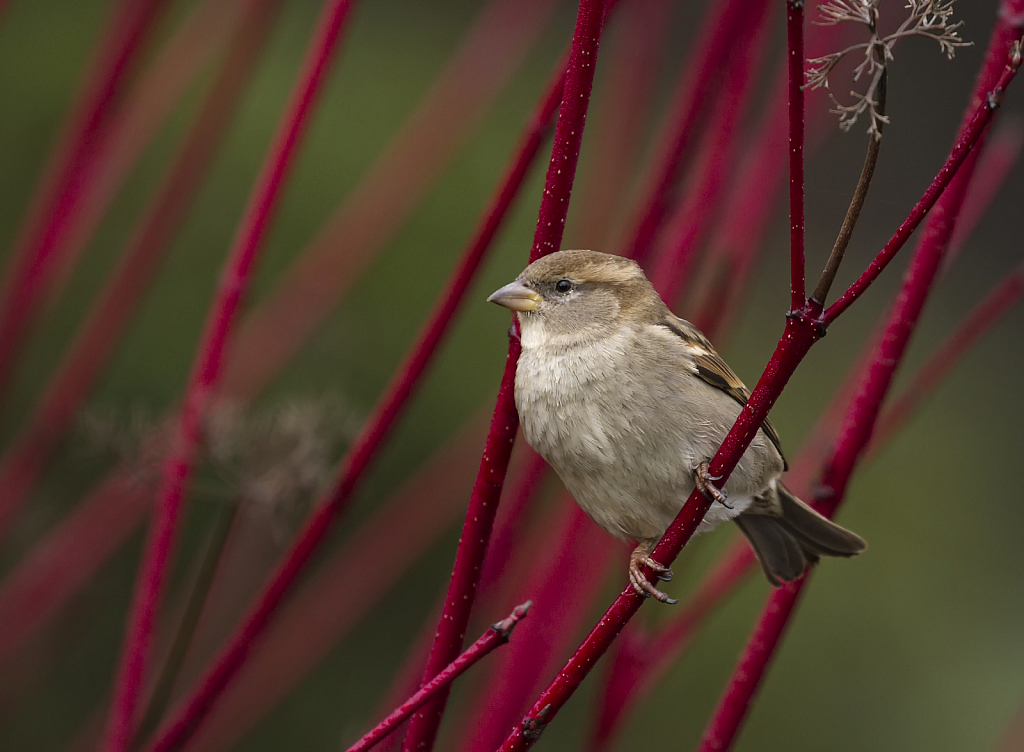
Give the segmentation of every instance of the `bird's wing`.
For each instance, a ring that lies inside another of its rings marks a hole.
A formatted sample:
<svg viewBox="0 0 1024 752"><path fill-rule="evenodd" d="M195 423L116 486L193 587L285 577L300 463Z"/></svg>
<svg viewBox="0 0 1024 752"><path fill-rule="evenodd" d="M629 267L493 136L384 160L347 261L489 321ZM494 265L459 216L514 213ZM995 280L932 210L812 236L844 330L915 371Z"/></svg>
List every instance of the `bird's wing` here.
<svg viewBox="0 0 1024 752"><path fill-rule="evenodd" d="M721 390L740 405L745 405L751 394L744 384L719 355L706 337L690 323L678 317L668 316L661 324L684 341L693 360L696 375L710 385ZM779 435L767 417L762 424L762 429L783 458L784 464L788 467L781 446Z"/></svg>

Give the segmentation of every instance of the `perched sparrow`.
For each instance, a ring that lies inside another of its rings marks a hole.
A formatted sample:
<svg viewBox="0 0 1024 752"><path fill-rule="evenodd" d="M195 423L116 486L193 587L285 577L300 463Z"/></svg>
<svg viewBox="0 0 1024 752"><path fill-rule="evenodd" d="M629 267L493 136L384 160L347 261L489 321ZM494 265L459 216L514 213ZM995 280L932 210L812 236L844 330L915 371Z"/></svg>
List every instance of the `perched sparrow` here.
<svg viewBox="0 0 1024 752"><path fill-rule="evenodd" d="M862 538L821 516L790 493L778 479L786 466L775 429L766 419L722 491L711 484L708 465L751 393L698 330L670 312L636 263L624 258L586 250L556 252L533 263L515 280L487 298L516 312L520 324L522 349L515 382L515 398L526 439L556 471L583 510L613 536L639 542L630 559L629 580L638 593L674 602L647 580L640 568L645 564L667 581L672 571L651 558L651 552L696 485L714 503L697 530L709 531L725 520L734 519L749 540L770 582L775 586L797 578L821 556L851 556L866 549Z"/></svg>

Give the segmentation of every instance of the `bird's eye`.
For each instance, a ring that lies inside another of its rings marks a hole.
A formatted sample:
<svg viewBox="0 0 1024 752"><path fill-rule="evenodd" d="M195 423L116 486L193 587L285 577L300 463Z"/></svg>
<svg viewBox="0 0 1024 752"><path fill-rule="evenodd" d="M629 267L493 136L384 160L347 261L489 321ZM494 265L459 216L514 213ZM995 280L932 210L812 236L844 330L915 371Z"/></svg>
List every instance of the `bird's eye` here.
<svg viewBox="0 0 1024 752"><path fill-rule="evenodd" d="M555 290L560 293L567 293L571 290L573 286L571 282L567 279L560 279L555 285Z"/></svg>

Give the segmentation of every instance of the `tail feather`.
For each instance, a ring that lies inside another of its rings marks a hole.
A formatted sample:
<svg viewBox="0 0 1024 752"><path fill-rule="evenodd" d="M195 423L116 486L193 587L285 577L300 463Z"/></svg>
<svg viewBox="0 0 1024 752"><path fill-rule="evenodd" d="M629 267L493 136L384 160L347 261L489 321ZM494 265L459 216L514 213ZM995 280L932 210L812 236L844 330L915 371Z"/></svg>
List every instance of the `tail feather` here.
<svg viewBox="0 0 1024 752"><path fill-rule="evenodd" d="M769 512L758 504L736 518L737 523L750 542L769 581L776 586L796 579L822 556L847 557L861 553L868 546L861 537L822 516L792 494L780 483L776 483L778 504L772 505Z"/></svg>

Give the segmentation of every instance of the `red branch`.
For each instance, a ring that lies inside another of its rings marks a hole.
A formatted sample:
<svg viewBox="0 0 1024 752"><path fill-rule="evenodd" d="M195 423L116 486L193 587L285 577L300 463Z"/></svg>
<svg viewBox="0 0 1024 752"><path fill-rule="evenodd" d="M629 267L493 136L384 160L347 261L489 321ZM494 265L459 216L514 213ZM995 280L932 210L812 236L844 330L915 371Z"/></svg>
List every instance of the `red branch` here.
<svg viewBox="0 0 1024 752"><path fill-rule="evenodd" d="M804 191L804 132L805 124L804 101L804 0L787 0L787 43L789 88L790 209L791 295L791 312L800 310L805 306Z"/></svg>
<svg viewBox="0 0 1024 752"><path fill-rule="evenodd" d="M0 534L4 530L36 482L44 466L72 425L79 408L91 391L131 319L192 201L232 116L257 59L281 0L259 0L239 27L226 60L172 166L123 251L118 266L81 327L53 377L49 381L23 432L5 453L0 467Z"/></svg>
<svg viewBox="0 0 1024 752"><path fill-rule="evenodd" d="M880 410L936 278L972 173L968 167L938 201L909 267L882 337L847 410L836 445L822 475L817 508L830 518L844 499L848 482L868 443ZM717 752L731 747L810 575L773 592L768 599L736 669L702 737L700 752ZM1000 96L1020 65L1019 51L1012 52L1008 63L1005 57L1011 41L1020 40L1021 31L1000 20L992 37L986 59L967 113L970 117L976 103L991 116ZM971 150L964 140L980 133L979 112L974 111L954 148L954 155L964 147ZM1018 0L1017 14L1024 8L1024 0Z"/></svg>
<svg viewBox="0 0 1024 752"><path fill-rule="evenodd" d="M325 6L296 87L258 179L229 256L208 320L183 402L172 451L165 462L161 486L137 581L120 661L104 748L110 752L121 752L129 747L134 729L135 714L150 649L155 618L171 554L187 481L192 469L195 450L201 439L203 419L220 376L224 349L275 206L327 71L351 8L352 0L337 0Z"/></svg>
<svg viewBox="0 0 1024 752"><path fill-rule="evenodd" d="M425 672L425 681L433 676L457 654L462 646L498 504L511 450L519 423L514 401L514 378L521 347L517 337L512 337L492 423L481 461L480 471L472 493L456 557L445 606ZM566 80L530 258L530 262L559 249L572 190L594 75L605 10L605 0L581 0L567 69ZM431 749L446 705L447 693L442 691L421 711L412 717L403 746L404 751Z"/></svg>
<svg viewBox="0 0 1024 752"><path fill-rule="evenodd" d="M82 188L88 175L96 168L96 149L107 123L110 112L138 58L149 30L165 0L122 0L111 13L111 25L83 85L81 97L68 119L69 125L62 142L57 148L57 164L41 189L41 193L12 254L3 292L3 303L0 309L0 395L4 394L9 383L17 356L39 304L46 294L59 261L55 253L82 198Z"/></svg>
<svg viewBox="0 0 1024 752"><path fill-rule="evenodd" d="M463 711L465 726L459 734L458 752L490 752L499 744L528 704L546 673L554 669L575 640L605 586L605 575L619 550L576 504L568 494L563 493L557 503L556 517L545 523L539 547L517 557L530 565L514 579L514 600L528 593L544 617L531 621L512 647L488 666L488 675Z"/></svg>
<svg viewBox="0 0 1024 752"><path fill-rule="evenodd" d="M1024 124L1015 118L1009 119L1004 117L988 137L984 151L979 155L972 180L971 189L965 199L964 205L958 217L957 222L944 263L944 270L953 262L999 193L1003 184L1016 165L1024 142Z"/></svg>
<svg viewBox="0 0 1024 752"><path fill-rule="evenodd" d="M509 617L491 626L484 635L393 712L358 742L348 748L347 752L365 752L390 733L406 718L470 667L495 649L508 642L512 631L518 622L526 616L531 603L528 601L514 609Z"/></svg>
<svg viewBox="0 0 1024 752"><path fill-rule="evenodd" d="M818 318L810 301L803 310L788 314L785 330L770 361L746 405L711 463L711 474L721 477L724 484L796 368L813 345L823 334L827 321ZM515 729L502 746L503 751L521 749L531 746L584 679L627 622L639 609L644 600L628 587L614 602L584 642L536 702L520 727ZM1017 70L1007 66L994 91L981 103L937 178L910 215L921 219L940 194L980 138L1003 89ZM695 489L652 554L657 561L671 564L692 535L712 503ZM921 222L905 222L879 255L888 254L888 258L875 260L872 264L882 267L909 236L908 230ZM877 277L876 273L866 279L867 285Z"/></svg>

